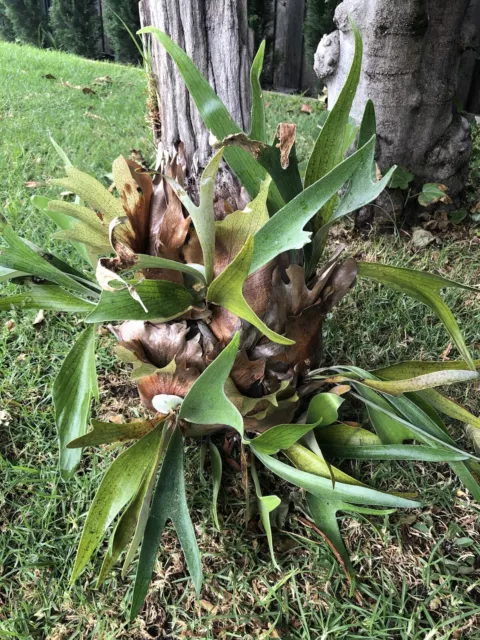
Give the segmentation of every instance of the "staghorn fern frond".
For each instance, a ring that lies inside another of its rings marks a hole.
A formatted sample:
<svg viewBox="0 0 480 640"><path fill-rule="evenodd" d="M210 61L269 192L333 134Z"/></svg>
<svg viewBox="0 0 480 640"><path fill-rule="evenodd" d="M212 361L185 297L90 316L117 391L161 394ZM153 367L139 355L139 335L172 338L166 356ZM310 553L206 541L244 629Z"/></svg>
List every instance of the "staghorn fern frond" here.
<svg viewBox="0 0 480 640"><path fill-rule="evenodd" d="M375 120L372 103L367 104L355 152L346 158L350 110L361 67L361 38L354 24L356 51L347 85L325 121L309 161L306 182L302 184L296 163L293 126L282 123L271 146L265 139L264 104L258 81L264 54L261 48L252 68L253 110L251 136L239 130L214 92L183 51L164 34L150 27L142 31L156 35L178 67L208 128L223 146L202 173L198 206L189 192L182 144L153 177L136 163L118 157L112 165L116 194L68 163L65 177L55 181L78 195L76 203L36 198L36 205L60 227L56 240L73 244L87 264L83 273L18 237L6 223L1 224L0 279L29 285L31 290L0 299L0 311L12 307L49 309L83 315L87 325L65 360L53 390L60 447L60 470L65 479L76 470L83 447L115 442L132 442L106 472L88 514L72 577L77 579L115 521L98 582L102 581L126 548L125 572L140 547L131 616L137 615L145 597L166 520L173 520L198 594L202 583L201 561L185 497L183 438L209 438L214 474L214 520L218 527L216 500L221 480L222 461L213 439L230 430L250 466L261 517L273 557L274 542L269 517L280 501L276 495L263 496L258 464L305 491L308 511L354 583L353 568L338 528L336 513L389 514L393 509L418 507L417 496L380 492L331 464L337 458L447 462L478 501L480 494L477 455L459 448L436 410L478 428L480 420L433 389L440 382L457 383L479 377L460 330L439 292L445 286L462 286L434 276L379 265L359 264L340 248L330 259L321 261L329 229L335 221L375 199L390 179L390 172L379 183L374 178ZM374 372L322 362L322 325L326 316L354 285L358 274L388 284L434 308L455 341L465 361L454 363L405 363ZM91 400L97 397L94 324L106 322L119 341L115 352L120 359L133 365L132 375L149 418L126 424L92 422L93 429L86 433ZM237 212L215 197L215 176L223 155L253 199ZM344 423L350 395L364 402L372 430Z"/></svg>

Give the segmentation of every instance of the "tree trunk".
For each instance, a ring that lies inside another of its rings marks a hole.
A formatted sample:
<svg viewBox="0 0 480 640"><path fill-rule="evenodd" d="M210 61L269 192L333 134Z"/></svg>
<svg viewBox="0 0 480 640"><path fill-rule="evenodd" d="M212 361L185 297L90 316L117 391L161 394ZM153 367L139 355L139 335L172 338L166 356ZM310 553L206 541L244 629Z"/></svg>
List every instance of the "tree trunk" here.
<svg viewBox="0 0 480 640"><path fill-rule="evenodd" d="M273 81L275 89L300 89L303 59L303 25L305 10L305 0L277 0L275 20L274 61L274 72Z"/></svg>
<svg viewBox="0 0 480 640"><path fill-rule="evenodd" d="M352 114L359 121L367 99L371 97L376 107L378 140L377 159L381 168L385 169L394 164L405 166L422 182L440 182L447 185L451 194L460 190L471 149L468 123L454 108L460 57L467 45L465 27L469 0L351 0L344 0L337 8L334 18L339 30L323 38L317 50L315 68L318 75L327 81L330 108L335 101L348 73L353 54L353 37L348 20L349 15L358 23L364 42L364 54L361 79Z"/></svg>
<svg viewBox="0 0 480 640"><path fill-rule="evenodd" d="M140 13L142 26L155 26L166 33L185 50L225 104L236 123L248 133L250 118L250 96L249 73L251 57L247 19L247 0L197 0L193 2L182 0L140 0ZM160 153L165 150L173 155L180 141L184 143L188 170L191 176L198 176L199 171L205 166L212 152L209 143L209 135L187 90L174 64L155 38L151 38L152 68L157 89L161 126L156 142Z"/></svg>

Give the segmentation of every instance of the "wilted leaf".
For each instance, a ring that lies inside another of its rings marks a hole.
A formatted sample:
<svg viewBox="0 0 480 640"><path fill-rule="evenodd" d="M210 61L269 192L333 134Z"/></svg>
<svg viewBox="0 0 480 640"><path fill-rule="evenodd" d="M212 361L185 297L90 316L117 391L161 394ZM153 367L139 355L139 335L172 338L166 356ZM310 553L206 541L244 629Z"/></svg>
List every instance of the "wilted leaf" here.
<svg viewBox="0 0 480 640"><path fill-rule="evenodd" d="M301 106L300 111L301 113L310 114L312 113L312 109L311 106L306 103L303 103Z"/></svg>
<svg viewBox="0 0 480 640"><path fill-rule="evenodd" d="M426 207L430 205L438 202L442 202L448 204L452 202L451 198L446 194L447 188L445 185L441 184L432 183L428 183L423 185L422 190L418 197L419 204Z"/></svg>
<svg viewBox="0 0 480 640"><path fill-rule="evenodd" d="M280 151L280 162L282 169L287 169L290 161L290 153L295 143L296 131L296 124L281 123L277 126L276 135L279 141L276 146Z"/></svg>
<svg viewBox="0 0 480 640"><path fill-rule="evenodd" d="M411 243L415 248L420 249L424 248L430 244L435 241L435 236L429 231L425 229L419 228L414 230L412 234Z"/></svg>
<svg viewBox="0 0 480 640"><path fill-rule="evenodd" d="M105 85L112 84L113 82L112 78L110 76L106 75L101 77L95 78L92 82L92 84Z"/></svg>
<svg viewBox="0 0 480 640"><path fill-rule="evenodd" d="M364 379L361 383L371 388L381 392L396 396L402 395L404 393L419 391L445 385L455 384L480 379L480 374L470 370L445 370L422 375L408 379L398 379L394 381L381 381L373 379Z"/></svg>
<svg viewBox="0 0 480 640"><path fill-rule="evenodd" d="M59 185L71 191L77 195L91 206L103 216L106 223L108 224L117 218L125 216L121 201L113 196L103 185L94 178L72 166L65 166L67 177L52 180L52 184Z"/></svg>

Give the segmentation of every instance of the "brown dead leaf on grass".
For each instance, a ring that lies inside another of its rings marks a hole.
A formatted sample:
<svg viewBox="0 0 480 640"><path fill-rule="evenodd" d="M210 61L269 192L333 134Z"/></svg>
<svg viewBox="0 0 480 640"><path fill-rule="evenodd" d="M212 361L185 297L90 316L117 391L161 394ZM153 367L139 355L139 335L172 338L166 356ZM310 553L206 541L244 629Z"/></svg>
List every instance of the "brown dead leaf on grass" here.
<svg viewBox="0 0 480 640"><path fill-rule="evenodd" d="M104 76L96 78L92 81L92 84L101 85L106 85L114 83L111 77L107 75L108 76Z"/></svg>
<svg viewBox="0 0 480 640"><path fill-rule="evenodd" d="M310 114L312 113L312 109L311 106L305 103L301 105L300 110L301 113Z"/></svg>
<svg viewBox="0 0 480 640"><path fill-rule="evenodd" d="M89 87L88 86L72 85L70 82L66 81L61 83L63 86L74 89L78 90L85 94L91 94L95 95L95 91Z"/></svg>

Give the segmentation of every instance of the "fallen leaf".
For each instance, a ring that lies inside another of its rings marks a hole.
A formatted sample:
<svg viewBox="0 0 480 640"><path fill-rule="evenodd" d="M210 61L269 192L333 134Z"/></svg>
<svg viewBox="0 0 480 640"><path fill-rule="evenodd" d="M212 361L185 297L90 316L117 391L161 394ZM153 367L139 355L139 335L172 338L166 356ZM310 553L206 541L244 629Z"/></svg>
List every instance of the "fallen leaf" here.
<svg viewBox="0 0 480 640"><path fill-rule="evenodd" d="M108 422L114 423L117 424L121 424L125 423L125 418L123 415L119 414L108 414L106 420Z"/></svg>
<svg viewBox="0 0 480 640"><path fill-rule="evenodd" d="M27 355L26 353L22 353L16 358L16 362L22 362L26 359Z"/></svg>
<svg viewBox="0 0 480 640"><path fill-rule="evenodd" d="M415 229L412 235L411 244L417 249L421 249L427 247L431 243L435 241L435 237L430 231L423 229Z"/></svg>
<svg viewBox="0 0 480 640"><path fill-rule="evenodd" d="M301 105L300 112L308 114L312 114L312 110L311 106L305 103Z"/></svg>
<svg viewBox="0 0 480 640"><path fill-rule="evenodd" d="M93 80L92 83L93 84L103 85L108 84L112 84L113 81L111 77L107 75L108 76L99 77Z"/></svg>
<svg viewBox="0 0 480 640"><path fill-rule="evenodd" d="M213 613L215 609L215 606L211 603L204 599L199 600L199 605L208 613Z"/></svg>
<svg viewBox="0 0 480 640"><path fill-rule="evenodd" d="M348 385L338 385L329 390L329 393L332 393L336 395L340 396L350 391L351 387Z"/></svg>
<svg viewBox="0 0 480 640"><path fill-rule="evenodd" d="M449 357L448 357L453 347L453 343L451 342L450 342L446 349L442 352L441 356L440 356L443 361L449 360Z"/></svg>
<svg viewBox="0 0 480 640"><path fill-rule="evenodd" d="M45 319L44 310L40 309L37 314L32 324L35 327L37 327L43 323Z"/></svg>
<svg viewBox="0 0 480 640"><path fill-rule="evenodd" d="M12 331L15 327L15 322L11 319L5 323L5 328L6 326L7 330Z"/></svg>
<svg viewBox="0 0 480 640"><path fill-rule="evenodd" d="M62 82L62 85L66 87L82 91L82 93L87 94L95 94L95 92L91 88L86 86L72 85L70 82L66 81L67 82Z"/></svg>
<svg viewBox="0 0 480 640"><path fill-rule="evenodd" d="M100 120L104 121L106 120L102 117L98 115L91 113L88 111L86 111L83 115L92 119Z"/></svg>
<svg viewBox="0 0 480 640"><path fill-rule="evenodd" d="M8 412L4 410L0 410L0 423L7 423L11 420L11 416Z"/></svg>
<svg viewBox="0 0 480 640"><path fill-rule="evenodd" d="M479 213L480 211L480 201L478 201L470 210L471 213Z"/></svg>
<svg viewBox="0 0 480 640"><path fill-rule="evenodd" d="M54 80L57 78L53 75L49 73L48 73L43 76L45 79Z"/></svg>
<svg viewBox="0 0 480 640"><path fill-rule="evenodd" d="M24 183L24 186L28 188L35 188L41 186L41 183L36 181L28 181Z"/></svg>

